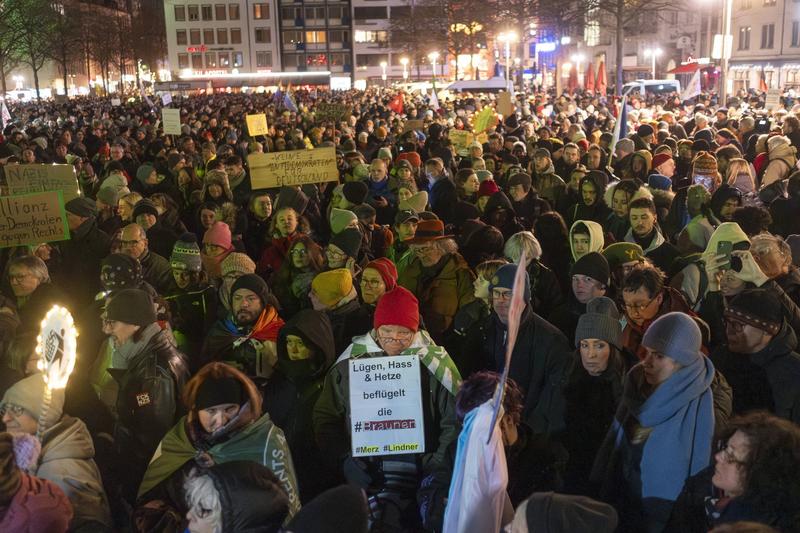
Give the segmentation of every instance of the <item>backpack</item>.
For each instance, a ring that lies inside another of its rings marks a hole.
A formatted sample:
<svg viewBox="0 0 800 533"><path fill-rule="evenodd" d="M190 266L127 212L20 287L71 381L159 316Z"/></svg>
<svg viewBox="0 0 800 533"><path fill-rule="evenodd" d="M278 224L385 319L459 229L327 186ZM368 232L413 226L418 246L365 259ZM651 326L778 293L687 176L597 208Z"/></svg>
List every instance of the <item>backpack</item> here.
<svg viewBox="0 0 800 533"><path fill-rule="evenodd" d="M708 286L708 277L702 257L702 253L698 252L679 257L674 260L670 268L668 285L682 294L691 308L695 309L697 305L704 297ZM693 300L681 290L684 279L683 271L690 265L695 265L699 271L699 279L697 297Z"/></svg>

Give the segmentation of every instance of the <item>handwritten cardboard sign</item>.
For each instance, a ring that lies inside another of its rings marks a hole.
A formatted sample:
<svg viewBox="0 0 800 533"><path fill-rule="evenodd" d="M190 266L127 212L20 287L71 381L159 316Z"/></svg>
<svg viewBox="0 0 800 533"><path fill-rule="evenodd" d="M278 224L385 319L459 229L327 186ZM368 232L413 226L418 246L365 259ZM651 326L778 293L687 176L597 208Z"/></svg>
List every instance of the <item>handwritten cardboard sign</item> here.
<svg viewBox="0 0 800 533"><path fill-rule="evenodd" d="M27 245L35 245L49 242L69 240L70 236L66 218L62 193L58 191L45 192L15 196L0 197L0 248Z"/></svg>
<svg viewBox="0 0 800 533"><path fill-rule="evenodd" d="M352 457L425 452L424 420L423 419L419 355L394 356L353 359L349 360L349 379Z"/></svg>
<svg viewBox="0 0 800 533"><path fill-rule="evenodd" d="M351 114L351 106L339 103L322 102L317 105L315 112L315 119L319 122L331 121L338 122L343 120Z"/></svg>
<svg viewBox="0 0 800 533"><path fill-rule="evenodd" d="M339 174L337 169L335 147L323 147L310 150L298 150L268 153L253 153L248 156L252 188L257 189L279 187L286 185L299 185L309 183L319 183L339 180Z"/></svg>
<svg viewBox="0 0 800 533"><path fill-rule="evenodd" d="M413 131L417 130L422 131L424 130L424 121L420 119L414 119L405 121L403 133L405 133L409 131Z"/></svg>
<svg viewBox="0 0 800 533"><path fill-rule="evenodd" d="M515 107L512 101L510 92L500 92L497 98L496 109L498 113L505 117L509 116L514 113Z"/></svg>
<svg viewBox="0 0 800 533"><path fill-rule="evenodd" d="M65 203L81 195L74 167L67 164L27 164L25 165L9 165L4 168L9 195L16 195L52 191L62 191Z"/></svg>
<svg viewBox="0 0 800 533"><path fill-rule="evenodd" d="M259 114L246 115L246 120L248 131L250 136L264 135L268 135L268 128L266 116L263 112Z"/></svg>
<svg viewBox="0 0 800 533"><path fill-rule="evenodd" d="M172 108L162 108L162 120L164 133L168 135L181 135L181 127L180 110Z"/></svg>
<svg viewBox="0 0 800 533"><path fill-rule="evenodd" d="M473 141L474 137L472 133L465 130L450 129L448 135L449 139L453 142L454 147L458 150L462 150L468 148Z"/></svg>

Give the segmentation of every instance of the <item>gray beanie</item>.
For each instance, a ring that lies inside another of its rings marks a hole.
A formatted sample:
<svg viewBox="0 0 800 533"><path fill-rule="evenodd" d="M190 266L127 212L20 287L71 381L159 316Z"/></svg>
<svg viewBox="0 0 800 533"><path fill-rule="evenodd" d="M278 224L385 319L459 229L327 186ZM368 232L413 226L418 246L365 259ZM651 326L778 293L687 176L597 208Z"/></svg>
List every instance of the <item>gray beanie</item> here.
<svg viewBox="0 0 800 533"><path fill-rule="evenodd" d="M690 316L682 312L670 312L660 317L653 322L644 334L641 344L670 358L682 365L686 366L691 364L701 356L702 334L698 325Z"/></svg>
<svg viewBox="0 0 800 533"><path fill-rule="evenodd" d="M614 301L607 297L602 296L591 299L586 305L586 313L580 316L575 333L575 343L576 347L583 339L598 339L606 341L620 350L622 345L622 330L619 312Z"/></svg>

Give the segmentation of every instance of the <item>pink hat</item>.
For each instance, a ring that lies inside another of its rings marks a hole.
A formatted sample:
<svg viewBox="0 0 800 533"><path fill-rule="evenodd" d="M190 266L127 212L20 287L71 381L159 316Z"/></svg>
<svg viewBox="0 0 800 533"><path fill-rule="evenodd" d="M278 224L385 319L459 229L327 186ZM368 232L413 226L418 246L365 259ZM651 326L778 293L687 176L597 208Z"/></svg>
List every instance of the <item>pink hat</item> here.
<svg viewBox="0 0 800 533"><path fill-rule="evenodd" d="M227 250L231 250L233 248L231 231L229 227L225 222L217 221L204 233L203 244L210 244L222 247Z"/></svg>

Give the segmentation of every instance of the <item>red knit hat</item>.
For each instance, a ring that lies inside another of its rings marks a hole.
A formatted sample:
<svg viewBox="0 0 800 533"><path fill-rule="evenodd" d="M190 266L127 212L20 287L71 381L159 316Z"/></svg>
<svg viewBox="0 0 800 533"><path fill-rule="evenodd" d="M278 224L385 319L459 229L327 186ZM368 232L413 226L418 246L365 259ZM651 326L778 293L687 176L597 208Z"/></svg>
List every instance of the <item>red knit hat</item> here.
<svg viewBox="0 0 800 533"><path fill-rule="evenodd" d="M398 286L392 290L385 293L378 301L374 315L373 325L376 330L379 326L387 325L402 326L416 332L419 327L419 307L417 298L409 291L401 286Z"/></svg>
<svg viewBox="0 0 800 533"><path fill-rule="evenodd" d="M483 196L492 196L500 190L496 183L493 179L486 179L480 184L477 196L479 198Z"/></svg>
<svg viewBox="0 0 800 533"><path fill-rule="evenodd" d="M422 163L420 155L416 152L405 152L398 155L396 159L396 163L402 160L407 160L413 167L418 168L420 167Z"/></svg>
<svg viewBox="0 0 800 533"><path fill-rule="evenodd" d="M378 258L368 263L363 269L374 269L379 273L385 285L387 291L391 291L396 287L398 275L395 264L389 258Z"/></svg>
<svg viewBox="0 0 800 533"><path fill-rule="evenodd" d="M651 168L656 169L661 165L673 157L668 153L662 152L655 155L652 160L652 164Z"/></svg>

